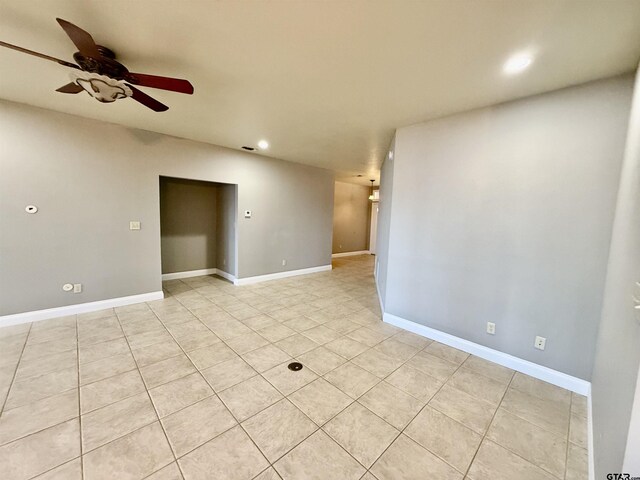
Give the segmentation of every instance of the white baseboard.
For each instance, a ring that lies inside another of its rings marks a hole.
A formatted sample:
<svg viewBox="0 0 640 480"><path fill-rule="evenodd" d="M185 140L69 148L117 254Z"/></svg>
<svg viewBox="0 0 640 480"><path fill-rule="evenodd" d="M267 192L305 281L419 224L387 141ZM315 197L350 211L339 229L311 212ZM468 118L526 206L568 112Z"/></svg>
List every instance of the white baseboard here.
<svg viewBox="0 0 640 480"><path fill-rule="evenodd" d="M361 255L370 254L370 251L366 250L362 251L358 251L348 252L336 253L332 254L332 258L336 258L343 257Z"/></svg>
<svg viewBox="0 0 640 480"><path fill-rule="evenodd" d="M332 269L332 265L323 265L325 266L314 267L303 269L280 272L257 276L243 278L239 278L229 273L219 269L214 268L164 274L162 276L162 281L181 279L199 276L210 275L218 275L234 283L234 285L245 285L258 283L266 281L280 279L294 276L320 272L324 271L328 271Z"/></svg>
<svg viewBox="0 0 640 480"><path fill-rule="evenodd" d="M409 331L490 361L582 395L590 395L590 382L566 374L505 353L481 345L393 315L388 313L383 313L383 321Z"/></svg>
<svg viewBox="0 0 640 480"><path fill-rule="evenodd" d="M219 269L215 268L211 268L207 269L195 270L190 271L178 272L166 274L162 274L162 281L181 279L201 276L210 275L217 275L226 279L234 283L235 284L236 280L235 276L229 273Z"/></svg>
<svg viewBox="0 0 640 480"><path fill-rule="evenodd" d="M326 271L330 271L333 267L330 265L325 265L321 266L295 270L286 271L257 276L235 279L234 283L237 285L245 285L259 283L261 282L279 279L295 276L321 272Z"/></svg>
<svg viewBox="0 0 640 480"><path fill-rule="evenodd" d="M227 272L217 269L215 273L217 275L235 284L236 280L237 280L235 276Z"/></svg>
<svg viewBox="0 0 640 480"><path fill-rule="evenodd" d="M163 299L164 295L162 291L157 291L148 293L116 298L52 308L15 314L0 316L0 327L20 324L60 317L102 310L104 309Z"/></svg>
<svg viewBox="0 0 640 480"><path fill-rule="evenodd" d="M209 269L204 269L188 271L179 272L164 274L162 274L162 281L172 280L202 276L216 274L218 269L214 268L207 268Z"/></svg>

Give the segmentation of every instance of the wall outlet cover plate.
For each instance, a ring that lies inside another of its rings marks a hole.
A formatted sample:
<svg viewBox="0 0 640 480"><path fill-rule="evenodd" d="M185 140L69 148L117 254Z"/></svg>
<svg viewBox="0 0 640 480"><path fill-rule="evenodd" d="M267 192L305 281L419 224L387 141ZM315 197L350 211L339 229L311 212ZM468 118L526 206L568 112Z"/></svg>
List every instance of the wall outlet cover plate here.
<svg viewBox="0 0 640 480"><path fill-rule="evenodd" d="M536 336L534 345L536 349L543 350L545 349L546 345L546 338L544 337Z"/></svg>

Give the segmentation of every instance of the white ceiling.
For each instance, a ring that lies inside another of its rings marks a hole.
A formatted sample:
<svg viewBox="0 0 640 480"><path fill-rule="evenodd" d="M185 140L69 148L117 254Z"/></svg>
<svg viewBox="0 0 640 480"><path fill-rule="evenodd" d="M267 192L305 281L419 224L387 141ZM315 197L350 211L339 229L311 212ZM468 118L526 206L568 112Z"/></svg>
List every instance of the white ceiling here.
<svg viewBox="0 0 640 480"><path fill-rule="evenodd" d="M270 143L269 156L336 170L339 178L366 183L377 175L395 128L452 113L630 71L640 60L640 1L542 0L415 1L395 0L290 1L102 0L52 0L46 1L0 0L0 40L69 60L75 49L54 18L61 17L89 31L97 42L111 48L131 71L188 78L195 86L194 97L146 88L146 92L171 107L167 113L155 113L128 99L104 106L84 94L73 96L53 92L69 80L65 67L0 47L0 97L46 108L234 148L266 138ZM520 76L506 77L501 70L504 60L519 51L535 52L535 63Z"/></svg>

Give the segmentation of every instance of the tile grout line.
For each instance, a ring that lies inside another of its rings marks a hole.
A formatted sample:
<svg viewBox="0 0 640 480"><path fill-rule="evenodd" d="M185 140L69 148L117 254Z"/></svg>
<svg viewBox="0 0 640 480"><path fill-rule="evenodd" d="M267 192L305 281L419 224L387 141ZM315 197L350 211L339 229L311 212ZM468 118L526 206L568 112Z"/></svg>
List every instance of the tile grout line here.
<svg viewBox="0 0 640 480"><path fill-rule="evenodd" d="M569 420L567 430L567 443L565 453L565 466L563 478L566 478L568 470L568 464L569 452L571 441L570 442L571 425L572 411L573 407L574 395L572 392L571 395L569 405Z"/></svg>
<svg viewBox="0 0 640 480"><path fill-rule="evenodd" d="M266 468L272 467L275 471L275 465L279 460L285 456L295 448L321 429L321 428L303 412L290 400L286 396L284 398L264 409L259 412L251 417L248 418L241 423L237 423L242 429L245 433L251 440L265 458L270 466ZM259 414L260 413L264 412L266 409L284 400L287 401L295 408L303 414L310 422L314 424L315 429L311 433L295 444L279 457L272 462L268 459L263 451L255 442L250 434L246 429L243 424L245 422Z"/></svg>
<svg viewBox="0 0 640 480"><path fill-rule="evenodd" d="M470 470L485 439L495 419L504 399L507 394L515 376L515 371L511 377L504 392L488 425L473 456L465 473L464 472L464 477L466 477Z"/></svg>
<svg viewBox="0 0 640 480"><path fill-rule="evenodd" d="M544 431L557 437L563 438L561 434L546 427L533 422L517 413L505 408L508 413ZM511 389L536 399L545 401L546 400L518 389L518 387L510 386ZM569 440L569 436L567 434L567 442L572 444L577 445ZM569 409L569 425L568 429L570 429L570 420L571 414ZM562 388L561 386L557 388ZM579 448L584 448L583 446Z"/></svg>
<svg viewBox="0 0 640 480"><path fill-rule="evenodd" d="M311 436L321 430L322 430L322 426L319 426L302 411L287 397L292 394L303 388L319 378L323 377L319 376L311 382L310 382L295 390L288 395L285 395L274 385L265 377L264 378L264 373L267 371L271 370L271 368L266 370L265 371L265 372L260 372L256 371L257 375L261 376L264 380L268 382L282 397L282 398L257 412L243 420L242 422L238 421L238 420L233 413L234 412L230 412L234 417L238 423L238 424L256 447L266 460L269 465L263 472L269 469L270 468L274 468L272 469L276 470L274 465L283 457L285 456L291 451L306 440ZM272 462L268 459L266 457L264 453L260 448L255 442L248 431L246 429L243 424L244 423L258 415L274 405L284 400L285 400L304 415L315 427L315 428L312 432L290 448L282 455ZM292 319L281 321L279 320L274 318L278 323L279 324L281 325ZM290 338L288 337L293 336L296 334L302 334L302 332L299 332L295 330L292 330L296 333L284 338ZM269 340L265 338L269 343L269 344L273 345L277 347L275 344L277 342L272 342ZM249 328L259 335L260 335L259 332L251 327L247 327ZM285 363L281 363L273 367L274 368L282 365ZM356 402L355 401L355 400L349 404L345 409L349 406ZM311 350L313 350L324 345L316 345L318 346ZM226 407L226 403L221 399L223 403ZM211 439L204 443L207 443L214 439ZM292 359L295 360L295 356L293 356L290 360ZM244 323L241 320L237 319L236 320L242 322L240 323ZM300 315L300 316L304 316L305 318L309 318L304 315ZM238 356L242 356L236 352L235 352ZM304 351L301 355L305 353L308 353ZM341 410L338 414L342 412L344 410ZM332 420L331 419L324 423L326 424L328 421ZM315 374L312 369L310 370ZM271 316L268 313L266 315ZM321 324L317 324L318 327ZM284 308L289 308L285 306ZM262 348L263 347L258 347L258 348ZM223 342L225 341L221 339ZM289 355L286 351L287 355ZM231 388L233 387L229 387L227 388ZM351 455L347 452L347 454ZM217 435L216 437L213 438L217 438ZM198 447L195 448L199 448L199 445ZM227 313L229 313L228 310ZM315 320L314 323L316 323ZM279 341L283 339L278 340ZM253 350L257 350L257 348L256 349ZM314 328L316 327L311 327ZM235 338L237 337L232 337ZM247 353L249 352L244 352Z"/></svg>
<svg viewBox="0 0 640 480"><path fill-rule="evenodd" d="M425 404L402 429L398 429L399 433L394 439L381 453L367 470L367 473L396 441L400 437L401 437L409 426L422 411L429 406L430 401L434 398L453 376L462 366L464 364L464 360L447 378ZM424 447L409 436L405 434L410 440L414 442L422 448L423 448L436 457L458 472L460 471L454 467L426 447ZM434 342L432 341L419 350L406 361L404 365L418 354L426 349L430 345ZM397 369L390 374L394 373ZM452 420L460 423L453 419Z"/></svg>
<svg viewBox="0 0 640 480"><path fill-rule="evenodd" d="M442 382L442 384L436 391L429 399L425 404L412 418L403 429L401 429L400 433L388 447L383 452L376 460L377 461L395 441L398 437L405 433L404 432L420 413L428 406L434 409L440 413L453 421L470 430L475 433L478 433L471 429L457 420L442 412L429 405L431 401L440 392L445 385L448 385L448 383L458 370L462 368L466 362L472 355L468 355L458 366L447 378L447 379ZM418 371L430 377L435 379L437 381L441 381L436 378L411 366L406 363L413 358L421 352L425 351L431 344L436 343L435 341L432 341L420 349L416 352L400 366L384 378L382 381L386 381L387 378L392 375L395 371L404 366L411 368L413 368ZM442 458L438 455L433 452L429 449L423 446L416 441L408 435L406 436L423 448L424 448L432 454L444 462L458 472L462 473L458 469ZM407 392L405 392L401 389L391 384L388 384L393 387L420 401L423 401ZM443 360L448 360L436 355L433 355ZM503 395L503 397L508 389L508 384ZM474 396L471 395L474 399L481 400ZM496 413L499 406L499 404L496 408ZM398 334L405 332L403 329L403 332L398 332ZM452 387L449 385L450 388L456 388ZM366 405L363 405L366 409ZM479 374L483 377L484 375ZM511 379L509 383L510 385ZM475 459L475 453L474 456ZM389 337L392 338L394 337ZM452 363L454 362L449 362ZM485 377L488 378L490 377ZM359 397L360 398L363 396ZM371 412L374 413L376 412ZM495 416L495 411L494 414ZM488 426L487 429L488 431ZM477 449L476 452L477 454Z"/></svg>
<svg viewBox="0 0 640 480"><path fill-rule="evenodd" d="M483 440L485 438L491 424L496 416L498 411L502 406L503 401L510 389L511 389L529 396L534 396L512 385L512 383L518 373L519 372L514 371L500 400L497 406L489 426L483 435ZM535 427L555 436L562 438L560 434L547 428L534 423L518 414L511 411L507 409L503 409L508 413L530 424ZM529 460L523 457L519 454L510 449L499 444L491 439L487 439L506 449L510 452L532 465L533 465L542 470L557 478L554 474L552 474L545 469L541 467ZM472 369L473 373L482 377L492 380L496 381L498 380L494 378L481 372L477 372ZM487 401L473 395L466 393L477 400ZM458 423L466 427L466 425L462 424L458 420L452 419ZM571 443L567 435L567 444ZM453 389L460 390L455 387L449 386ZM464 362L463 364L459 367L464 367ZM447 415L439 411L441 410L435 409L447 416Z"/></svg>
<svg viewBox="0 0 640 480"><path fill-rule="evenodd" d="M75 317L76 343L76 355L77 377L77 390L78 412L79 440L80 454L80 470L81 478L84 478L84 464L83 453L84 449L83 442L82 417L80 391L80 372L79 351L80 347L79 342L79 328L78 317L76 314Z"/></svg>
<svg viewBox="0 0 640 480"><path fill-rule="evenodd" d="M416 413L403 429L398 429L376 413L371 410L365 405L364 405L358 401L370 391L383 382L392 374L397 370L403 366L410 360L429 346L429 345L434 342L430 342L421 348L415 347L419 349L405 360L404 359L403 363L396 368L386 376L382 378L375 376L378 378L378 382L356 398L355 400L350 396L334 385L323 377L322 378L343 393L353 400L349 405L342 409L321 425L319 428L324 433L341 448L355 461L365 469L365 475L393 443L402 435L404 431L408 426L420 413L428 404L428 402ZM324 426L333 420L347 409L353 405L355 403L356 403L399 432L390 443L373 462L369 468L364 465L342 446L340 443L324 430ZM381 341L373 347L369 347L369 350L373 348L383 342L387 340L392 338L398 334L403 332L398 332ZM348 361L341 365L341 366L351 362L351 360L346 360ZM439 391L446 382L437 390ZM288 453L296 447L294 447L287 452ZM362 368L355 364L352 364L357 367ZM401 388L397 390L402 391ZM438 393L436 392L433 396L434 396ZM343 336L347 336L344 333ZM451 376L454 374L452 372ZM371 372L367 372L372 374ZM417 399L421 401L423 400ZM295 445L298 446L299 444Z"/></svg>
<svg viewBox="0 0 640 480"><path fill-rule="evenodd" d="M543 467L524 457L510 448L494 441L493 439L487 438L487 440L503 448L527 463L555 478L555 479L562 480L562 479ZM562 438L558 433L548 430L533 423L528 420L505 409L506 412L529 424L557 437ZM510 387L518 392L519 390L511 386L513 379L518 372L514 372L514 376L510 382L508 387L504 394L503 399ZM498 411L502 406L502 399L491 423L492 423ZM483 438L483 442L486 436L486 432ZM568 439L566 443L570 443Z"/></svg>
<svg viewBox="0 0 640 480"><path fill-rule="evenodd" d="M156 416L156 421L158 422L166 440L173 457L173 461L166 465L164 465L160 468L163 468L172 463L177 461L173 449L164 429L164 427L161 421L154 402L147 387L141 372L140 368L131 348L131 346L124 330L122 327L122 323L119 316L117 311L114 309L115 314L121 329L123 332L125 340L129 348L129 352L133 359L139 376L143 383L147 396ZM111 441L113 442L116 441L133 432L130 432ZM146 427L156 422L154 421L135 430L136 431ZM145 305L152 311L148 304L145 301ZM101 446L97 448L101 448L105 445L101 445ZM153 312L156 317L155 313Z"/></svg>
<svg viewBox="0 0 640 480"><path fill-rule="evenodd" d="M208 440L204 443L196 448L200 448L203 445L210 442L211 441L224 433L232 428L239 426L240 426L244 432L244 430L241 425L241 423L238 419L229 408L222 398L220 398L220 397L204 376L200 373L200 371L195 364L187 354L187 352L186 352L175 338L171 332L169 332L169 333L183 351L186 356L196 369L205 382L211 389L213 393L218 399L229 413L233 417L237 424L232 427L224 432L223 432ZM219 338L221 342L225 344L228 348L232 348L228 346L224 340L217 335L210 329L208 325L204 324L196 314L194 314L192 310L187 306L182 303L179 298L175 299L182 305L201 323L218 338ZM250 440L269 464L269 460L264 457L264 455L257 445L255 443L251 437L247 434ZM177 463L181 473L184 478L184 473L181 466L179 462L177 462L177 457L176 459L176 463ZM195 292L199 295L206 299L209 303L214 303L204 297L199 292ZM188 452L180 457L181 458L195 450L195 448L194 447L194 449L189 452ZM161 424L164 432L164 426L161 421ZM166 328L164 324L161 319L159 319L163 324ZM166 436L166 431L165 434Z"/></svg>
<svg viewBox="0 0 640 480"><path fill-rule="evenodd" d="M26 348L29 336L30 336L32 327L33 327L33 321L30 325L21 350L16 363L11 381L4 400L0 408L0 417L3 415L12 389L14 385L17 374L18 369L22 360L22 357Z"/></svg>
<svg viewBox="0 0 640 480"><path fill-rule="evenodd" d="M71 419L68 419L48 426L35 431L17 438L8 442L2 445L8 445L12 443L26 438L62 424L67 422ZM38 473L34 476L39 476L49 472L57 468L62 465L69 463L77 459L80 459L81 466L80 466L82 474L82 449L80 455L80 456L70 459L60 464L58 464L48 469ZM30 334L33 323L33 321L30 325L21 354L14 373L14 380L18 369L22 358L21 358L27 343L28 337ZM70 389L63 392L43 398L42 400L55 396L64 394L74 389ZM31 402L14 408L19 408L36 402ZM79 430L80 438L79 437L80 448L81 450L81 430ZM7 393L7 400L10 389L13 385L13 379L11 385ZM79 394L79 385L78 388L78 406L80 402ZM76 342L77 340L77 318L76 320ZM35 358L41 358L40 356ZM79 423L80 421L79 417L78 415ZM78 373L79 376L79 370Z"/></svg>
<svg viewBox="0 0 640 480"><path fill-rule="evenodd" d="M359 465L360 465L365 469L365 473L368 472L370 467L368 468L364 465L357 459L348 451L340 443L324 430L324 426L326 425L354 404L356 403L361 406L374 415L393 428L399 430L377 414L364 405L359 402L359 399L363 397L367 393L384 381L386 377L382 378L376 377L378 378L378 382L367 390L362 394L358 398L354 399L349 395L345 392L344 392L339 388L324 378L324 375L318 378L321 378L337 389L351 399L352 401L346 406L320 425L317 430L305 438L305 439L298 443L275 461L274 464L289 453L295 448L299 445L305 440L318 431L322 431L326 435L344 451ZM423 349L420 349L406 360L403 364L398 367L392 372L389 375L399 368L407 362ZM403 432L399 432L394 438L389 445L393 444L396 440L401 434ZM379 459L386 449L373 461L372 466ZM347 361L338 367L336 369L346 364L351 362L351 360L347 360ZM384 341L395 336L391 335L393 336L387 337ZM312 420L311 420L314 424L316 423ZM354 365L358 367L355 363ZM295 404L293 405L297 408ZM370 347L369 349L374 348ZM426 346L422 348L426 348Z"/></svg>
<svg viewBox="0 0 640 480"><path fill-rule="evenodd" d="M173 340L178 346L184 355L192 365L200 376L211 390L213 393L213 395L208 396L194 403L188 405L162 418L165 418L176 413L192 406L213 396L216 396L220 402L224 404L213 388L202 374L191 358L178 341L175 337L173 333L169 330L164 322L150 305L147 305L154 315L162 325L169 334ZM174 457L174 460L182 477L184 478L184 473L180 464L177 456L173 446L169 439L163 422L160 420L158 411L156 406L151 397L149 389L146 390L149 396L159 421L160 425ZM201 323L201 321L190 309L180 302L179 298L172 296L181 305L185 308ZM173 379L161 385L165 385L179 379ZM140 374L146 389L146 383L143 377L141 371L140 373ZM180 379L192 374L190 374L184 376L179 378ZM212 332L218 339L219 337ZM206 324L205 327L210 330ZM181 459L184 455L180 456ZM153 388L161 386L159 385Z"/></svg>
<svg viewBox="0 0 640 480"><path fill-rule="evenodd" d="M51 425L49 425L14 439L1 445L2 446L7 445L16 441L21 440L36 434L65 423L74 418L79 418L82 414L80 413L78 417L74 417L71 419L63 420ZM79 397L80 393L79 390L80 390L79 386L76 388L71 388L62 392L47 396L39 400L22 405L14 408L15 409L24 407L40 401L46 400L50 398L63 395L68 393L75 389L78 390L78 395L79 409L80 411L80 401ZM99 410L108 406L112 405L112 403L96 409L95 409L85 413L90 413ZM131 398L131 395L122 399ZM14 409L10 409L11 410L6 410L7 412Z"/></svg>

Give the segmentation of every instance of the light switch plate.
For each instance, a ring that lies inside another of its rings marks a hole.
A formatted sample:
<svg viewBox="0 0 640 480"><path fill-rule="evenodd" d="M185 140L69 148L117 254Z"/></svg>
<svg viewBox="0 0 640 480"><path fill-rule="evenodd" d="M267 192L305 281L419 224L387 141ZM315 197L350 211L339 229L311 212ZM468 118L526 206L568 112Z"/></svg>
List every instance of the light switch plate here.
<svg viewBox="0 0 640 480"><path fill-rule="evenodd" d="M130 230L139 230L141 229L141 225L140 221L130 221Z"/></svg>

